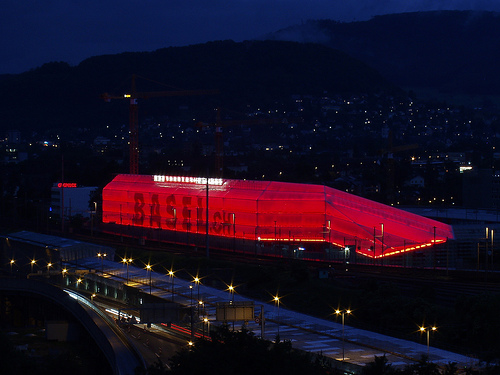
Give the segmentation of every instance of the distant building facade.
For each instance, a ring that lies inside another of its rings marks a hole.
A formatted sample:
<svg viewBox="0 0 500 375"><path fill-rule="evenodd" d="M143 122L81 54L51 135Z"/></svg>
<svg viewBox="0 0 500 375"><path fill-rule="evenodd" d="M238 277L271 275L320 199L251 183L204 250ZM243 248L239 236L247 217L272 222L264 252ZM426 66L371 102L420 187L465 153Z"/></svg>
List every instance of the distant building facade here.
<svg viewBox="0 0 500 375"><path fill-rule="evenodd" d="M92 211L95 211L95 207L91 203L92 194L97 190L97 187L80 187L75 183L55 183L51 190L51 212L55 215L61 216L62 212L64 212L64 217L68 218L79 215L85 218L90 218Z"/></svg>
<svg viewBox="0 0 500 375"><path fill-rule="evenodd" d="M482 169L476 170L474 169L463 173L463 201L464 207L471 208L487 208L500 209L500 172L489 169Z"/></svg>

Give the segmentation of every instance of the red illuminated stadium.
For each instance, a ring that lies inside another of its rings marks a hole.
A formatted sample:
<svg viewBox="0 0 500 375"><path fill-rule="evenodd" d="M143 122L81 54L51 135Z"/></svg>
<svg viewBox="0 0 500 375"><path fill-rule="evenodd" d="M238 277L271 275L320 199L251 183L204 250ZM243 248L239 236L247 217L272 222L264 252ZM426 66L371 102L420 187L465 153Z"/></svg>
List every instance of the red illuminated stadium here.
<svg viewBox="0 0 500 375"><path fill-rule="evenodd" d="M241 241L280 244L300 244L315 243L338 247L354 246L357 254L378 258L424 248L453 239L453 232L449 225L413 214L328 187L318 185L263 181L254 181L165 176L135 175L118 175L103 189L103 223L113 224L121 230L144 229L196 236L209 234L211 238L223 238Z"/></svg>

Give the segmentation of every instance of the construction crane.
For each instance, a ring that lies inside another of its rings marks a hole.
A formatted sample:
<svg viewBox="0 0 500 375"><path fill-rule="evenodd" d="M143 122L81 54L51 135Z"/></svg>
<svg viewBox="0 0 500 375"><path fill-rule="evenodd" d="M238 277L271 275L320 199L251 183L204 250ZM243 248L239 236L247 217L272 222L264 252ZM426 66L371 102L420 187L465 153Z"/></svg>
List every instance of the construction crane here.
<svg viewBox="0 0 500 375"><path fill-rule="evenodd" d="M129 99L129 154L130 174L139 174L139 157L138 134L138 99L145 99L157 97L178 96L203 95L219 94L219 90L183 90L167 91L145 92L136 92L136 74L132 75L132 80L130 93L119 95L113 95L106 93L102 94L101 98L108 102L112 99Z"/></svg>
<svg viewBox="0 0 500 375"><path fill-rule="evenodd" d="M287 119L280 119L276 118L272 119L266 118L260 118L237 120L221 120L220 108L217 108L216 113L216 123L210 123L198 122L195 126L202 127L215 127L215 144L216 148L215 153L215 172L217 177L221 178L223 174L223 127L238 125L249 125L270 124L287 123L293 120ZM301 119L293 119L299 122L304 121Z"/></svg>

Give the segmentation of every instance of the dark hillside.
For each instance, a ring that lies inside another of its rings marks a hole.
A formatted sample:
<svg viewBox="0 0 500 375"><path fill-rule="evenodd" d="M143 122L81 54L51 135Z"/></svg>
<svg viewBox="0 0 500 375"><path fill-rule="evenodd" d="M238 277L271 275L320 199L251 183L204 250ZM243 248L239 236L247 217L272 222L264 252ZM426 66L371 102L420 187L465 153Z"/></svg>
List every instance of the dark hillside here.
<svg viewBox="0 0 500 375"><path fill-rule="evenodd" d="M500 58L500 14L492 12L454 11L436 11L431 12L407 13L377 16L368 21L344 23L328 20L310 21L306 24L285 29L268 36L271 39L317 42L345 52L371 66L392 82L401 87L419 87L431 88L445 92L485 95L500 95L500 81L497 64Z"/></svg>
<svg viewBox="0 0 500 375"><path fill-rule="evenodd" d="M69 130L79 127L90 128L110 123L126 124L129 119L125 100L106 103L99 96L105 92L116 95L121 95L130 91L131 77L133 73L153 80L157 83L142 80L137 82L137 91L160 91L181 89L218 89L221 95L151 99L141 102L141 113L149 115L175 115L175 110L181 105L186 106L203 105L210 109L217 105L234 108L250 104L264 105L289 98L293 94L349 93L372 92L393 88L375 70L343 53L321 45L289 42L262 41L237 43L230 41L222 41L184 47L172 47L150 52L128 53L92 57L73 67L61 62L53 62L23 74L6 76L0 81L0 107L2 114L1 130L14 129L43 131L48 129Z"/></svg>

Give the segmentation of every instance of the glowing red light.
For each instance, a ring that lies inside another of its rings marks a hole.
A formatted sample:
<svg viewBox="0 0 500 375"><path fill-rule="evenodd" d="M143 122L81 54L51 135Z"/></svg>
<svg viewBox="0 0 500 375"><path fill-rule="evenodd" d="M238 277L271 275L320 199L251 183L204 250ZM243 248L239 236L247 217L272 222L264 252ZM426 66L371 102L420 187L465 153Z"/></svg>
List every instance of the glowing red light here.
<svg viewBox="0 0 500 375"><path fill-rule="evenodd" d="M103 222L131 226L201 234L206 233L207 224L206 195L207 184L209 190L208 230L210 235L231 238L288 243L325 242L341 247L347 243L359 254L375 258L394 255L443 242L454 237L451 226L325 186L265 181L254 181L214 179L208 183L205 179L190 177L133 175L118 175L103 190Z"/></svg>
<svg viewBox="0 0 500 375"><path fill-rule="evenodd" d="M59 188L77 188L77 183L58 183L57 186Z"/></svg>

